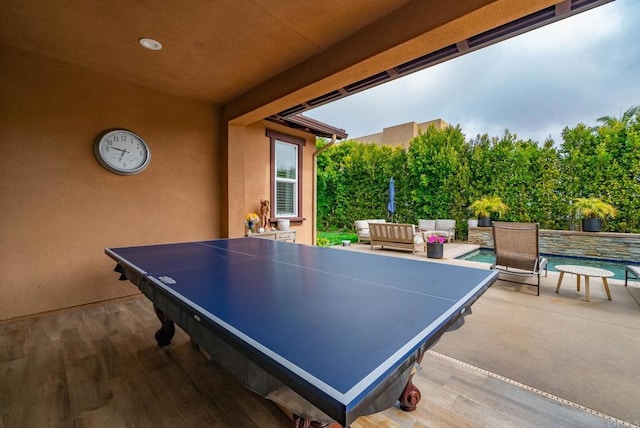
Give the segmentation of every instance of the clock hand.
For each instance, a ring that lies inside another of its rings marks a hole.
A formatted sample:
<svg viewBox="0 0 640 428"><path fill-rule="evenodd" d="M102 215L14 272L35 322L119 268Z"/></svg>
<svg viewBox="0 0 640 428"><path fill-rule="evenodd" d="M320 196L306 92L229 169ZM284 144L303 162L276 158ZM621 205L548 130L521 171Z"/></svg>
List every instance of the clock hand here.
<svg viewBox="0 0 640 428"><path fill-rule="evenodd" d="M120 160L122 160L122 159L125 154L126 153L130 153L126 150L122 150L121 157L120 155Z"/></svg>

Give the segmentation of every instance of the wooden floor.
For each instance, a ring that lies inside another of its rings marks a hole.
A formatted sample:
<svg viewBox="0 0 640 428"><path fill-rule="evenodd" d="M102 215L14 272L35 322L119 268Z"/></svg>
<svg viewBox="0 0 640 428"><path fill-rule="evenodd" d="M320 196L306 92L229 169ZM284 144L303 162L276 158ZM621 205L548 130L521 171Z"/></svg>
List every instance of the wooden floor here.
<svg viewBox="0 0 640 428"><path fill-rule="evenodd" d="M0 427L291 427L291 422L276 406L241 387L234 379L210 362L191 345L187 336L179 328L171 346L161 349L156 346L153 335L159 324L147 299L141 296L87 307L72 309L49 315L0 323ZM566 427L620 426L598 416L533 392L439 354L428 353L414 382L423 393L417 411L409 413L393 408L379 414L359 418L352 427L539 427L543 426Z"/></svg>

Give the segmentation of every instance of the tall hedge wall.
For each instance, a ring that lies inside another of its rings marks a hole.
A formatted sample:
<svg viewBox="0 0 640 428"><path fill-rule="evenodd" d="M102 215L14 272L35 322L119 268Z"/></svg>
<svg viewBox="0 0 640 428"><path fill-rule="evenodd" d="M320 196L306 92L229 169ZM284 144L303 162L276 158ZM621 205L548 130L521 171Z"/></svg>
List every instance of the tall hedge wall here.
<svg viewBox="0 0 640 428"><path fill-rule="evenodd" d="M570 209L572 199L579 197L599 197L619 209L616 218L605 221L605 230L623 232L640 232L640 108L632 107L619 118L606 117L598 119L600 125L594 128L581 124L573 128L565 128L562 133L563 141L559 147L551 140L542 143L521 140L507 130L501 137L490 137L485 134L468 141L459 126L439 130L431 127L412 140L407 150L348 141L332 146L318 157L318 229L323 230L352 230L354 220L376 218L390 219L387 210L389 179L394 177L396 210L392 221L414 223L421 218L452 218L457 220L458 237L465 238L467 230L466 220L471 215L467 208L474 200L486 195L498 195L510 208L502 219L508 221L533 221L548 229L569 229L575 222Z"/></svg>

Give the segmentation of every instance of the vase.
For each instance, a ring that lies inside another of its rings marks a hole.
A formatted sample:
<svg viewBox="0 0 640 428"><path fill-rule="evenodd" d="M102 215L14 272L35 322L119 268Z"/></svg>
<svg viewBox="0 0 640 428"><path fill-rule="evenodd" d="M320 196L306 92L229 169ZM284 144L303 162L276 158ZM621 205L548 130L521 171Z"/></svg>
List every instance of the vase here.
<svg viewBox="0 0 640 428"><path fill-rule="evenodd" d="M289 229L290 225L290 220L288 219L279 219L278 222L278 229L282 231L285 231Z"/></svg>
<svg viewBox="0 0 640 428"><path fill-rule="evenodd" d="M248 228L250 233L254 233L254 222L250 221L249 221L247 225L248 225Z"/></svg>
<svg viewBox="0 0 640 428"><path fill-rule="evenodd" d="M430 258L434 258L439 259L443 258L443 245L444 244L435 242L436 243L427 243L427 257Z"/></svg>

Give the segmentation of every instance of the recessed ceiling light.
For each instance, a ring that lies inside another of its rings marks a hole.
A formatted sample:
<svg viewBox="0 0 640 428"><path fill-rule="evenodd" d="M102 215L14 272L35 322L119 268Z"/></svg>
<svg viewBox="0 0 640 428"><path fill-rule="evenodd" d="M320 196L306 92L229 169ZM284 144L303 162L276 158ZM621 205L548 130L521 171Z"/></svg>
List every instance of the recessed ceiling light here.
<svg viewBox="0 0 640 428"><path fill-rule="evenodd" d="M163 45L159 42L153 39L149 38L140 38L139 41L140 45L148 49L153 50L161 50Z"/></svg>

